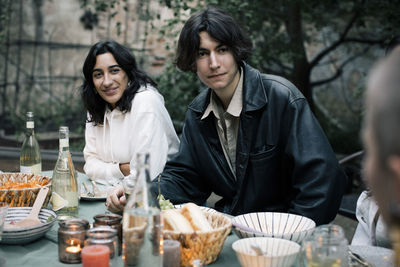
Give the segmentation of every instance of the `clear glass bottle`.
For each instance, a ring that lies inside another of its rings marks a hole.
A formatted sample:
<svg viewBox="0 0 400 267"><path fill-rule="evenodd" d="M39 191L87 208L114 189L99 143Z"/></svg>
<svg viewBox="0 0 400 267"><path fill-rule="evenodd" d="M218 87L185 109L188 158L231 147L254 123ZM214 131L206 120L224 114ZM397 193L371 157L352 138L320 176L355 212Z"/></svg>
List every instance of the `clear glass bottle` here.
<svg viewBox="0 0 400 267"><path fill-rule="evenodd" d="M123 254L124 266L139 266L137 267L152 266L157 267L162 266L163 245L162 229L163 227L161 217L161 213L156 200L150 193L150 188L151 184L149 168L149 154L139 154L136 156L135 169L131 175L135 176L135 185L124 209L123 220Z"/></svg>
<svg viewBox="0 0 400 267"><path fill-rule="evenodd" d="M77 173L74 167L69 149L69 131L67 126L61 126L59 132L59 155L53 172L52 181L52 203L53 209L57 212L59 220L64 220L76 217L78 217L79 205L79 198L77 178Z"/></svg>
<svg viewBox="0 0 400 267"><path fill-rule="evenodd" d="M38 142L35 136L34 129L34 117L33 112L27 112L26 117L27 115L26 124L26 129L25 138L21 149L20 160L20 173L28 173L39 174L41 173L42 165L40 150Z"/></svg>

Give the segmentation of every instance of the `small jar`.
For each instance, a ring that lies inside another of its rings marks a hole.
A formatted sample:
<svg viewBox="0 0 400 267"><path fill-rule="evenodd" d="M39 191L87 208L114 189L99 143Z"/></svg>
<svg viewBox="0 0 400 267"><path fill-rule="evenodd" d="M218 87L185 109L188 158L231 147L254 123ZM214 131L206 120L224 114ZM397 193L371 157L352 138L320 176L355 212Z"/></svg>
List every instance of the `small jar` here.
<svg viewBox="0 0 400 267"><path fill-rule="evenodd" d="M121 255L122 251L122 217L121 215L113 214L99 214L93 217L94 220L93 227L104 226L109 226L116 230L117 231L118 239L118 255Z"/></svg>
<svg viewBox="0 0 400 267"><path fill-rule="evenodd" d="M66 263L81 263L81 251L84 245L86 230L89 229L89 221L82 219L70 219L70 220L59 221L58 238L58 247L59 261Z"/></svg>
<svg viewBox="0 0 400 267"><path fill-rule="evenodd" d="M104 245L108 247L110 252L109 258L110 260L111 266L113 266L113 262L117 260L119 254L118 253L118 241L117 230L114 229L109 226L99 226L90 229L86 231L86 239L84 244L85 246L94 245Z"/></svg>

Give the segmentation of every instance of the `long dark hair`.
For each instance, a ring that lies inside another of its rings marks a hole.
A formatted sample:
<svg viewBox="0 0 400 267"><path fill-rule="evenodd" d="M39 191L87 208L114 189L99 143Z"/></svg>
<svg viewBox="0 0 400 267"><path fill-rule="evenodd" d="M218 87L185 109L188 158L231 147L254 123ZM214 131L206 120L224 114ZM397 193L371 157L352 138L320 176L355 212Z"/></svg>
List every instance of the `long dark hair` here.
<svg viewBox="0 0 400 267"><path fill-rule="evenodd" d="M195 72L196 70L195 62L197 57L200 43L200 32L205 31L213 38L222 44L228 46L232 51L234 57L237 64L240 65L242 61L247 59L251 52L252 47L252 43L251 41L237 22L231 16L220 9L211 7L203 11L196 13L190 17L183 27L178 40L177 53L175 62L178 68L184 71L190 71Z"/></svg>
<svg viewBox="0 0 400 267"><path fill-rule="evenodd" d="M96 124L103 124L103 120L106 108L108 103L101 98L99 94L96 94L96 90L93 81L92 75L96 60L97 55L103 54L108 52L112 54L120 67L124 70L128 77L130 82L129 85L124 92L121 98L115 105L123 112L130 112L132 100L140 86L149 84L156 87L156 83L145 73L138 68L135 58L128 48L114 41L105 41L96 43L92 46L87 56L83 65L84 82L81 88L81 94L84 105L90 115L86 122L93 122Z"/></svg>

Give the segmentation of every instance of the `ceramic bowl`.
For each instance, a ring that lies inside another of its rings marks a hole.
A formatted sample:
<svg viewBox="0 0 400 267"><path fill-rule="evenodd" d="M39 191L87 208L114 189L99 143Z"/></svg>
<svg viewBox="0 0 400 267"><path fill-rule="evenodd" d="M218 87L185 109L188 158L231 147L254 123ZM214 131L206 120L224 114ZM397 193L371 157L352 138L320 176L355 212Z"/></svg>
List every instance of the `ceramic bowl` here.
<svg viewBox="0 0 400 267"><path fill-rule="evenodd" d="M232 246L242 267L291 267L299 254L301 246L295 242L284 239L265 237L254 237L252 238L246 238L235 241ZM256 251L252 247L256 246L261 249L262 255L257 255Z"/></svg>
<svg viewBox="0 0 400 267"><path fill-rule="evenodd" d="M306 237L311 234L316 225L314 221L306 217L288 213L266 212L259 212L257 213L250 213L237 216L232 219L233 230L239 238L258 237L273 237L286 239L300 243Z"/></svg>
<svg viewBox="0 0 400 267"><path fill-rule="evenodd" d="M42 223L42 224L29 227L15 228L11 228L7 229L6 224L3 230L2 238L0 243L5 244L24 244L32 242L42 237L53 225L57 219L57 215L54 211L46 209L41 209L39 215L39 219ZM7 216L5 220L5 224L19 221L25 218L29 213L32 208L30 207L16 207L12 208L8 208Z"/></svg>

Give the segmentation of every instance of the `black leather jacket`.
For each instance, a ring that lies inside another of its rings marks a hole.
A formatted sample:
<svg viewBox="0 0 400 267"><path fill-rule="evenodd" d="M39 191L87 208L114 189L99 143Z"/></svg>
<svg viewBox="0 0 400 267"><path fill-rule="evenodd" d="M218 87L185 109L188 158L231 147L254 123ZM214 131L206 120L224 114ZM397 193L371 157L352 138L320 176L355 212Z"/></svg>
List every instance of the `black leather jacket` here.
<svg viewBox="0 0 400 267"><path fill-rule="evenodd" d="M238 133L236 164L236 180L226 160L217 133L213 116L200 120L209 102L211 89L202 92L190 105L187 112L179 152L166 165L161 178L161 193L175 204L190 202L204 204L212 191L223 198L216 205L216 209L234 215L259 211L274 211L295 213L311 218L318 224L327 223L334 219L342 199L347 180L326 137L303 96L293 84L281 77L263 74L243 62L244 75L243 94L243 104ZM153 183L153 192L156 192L157 182Z"/></svg>

